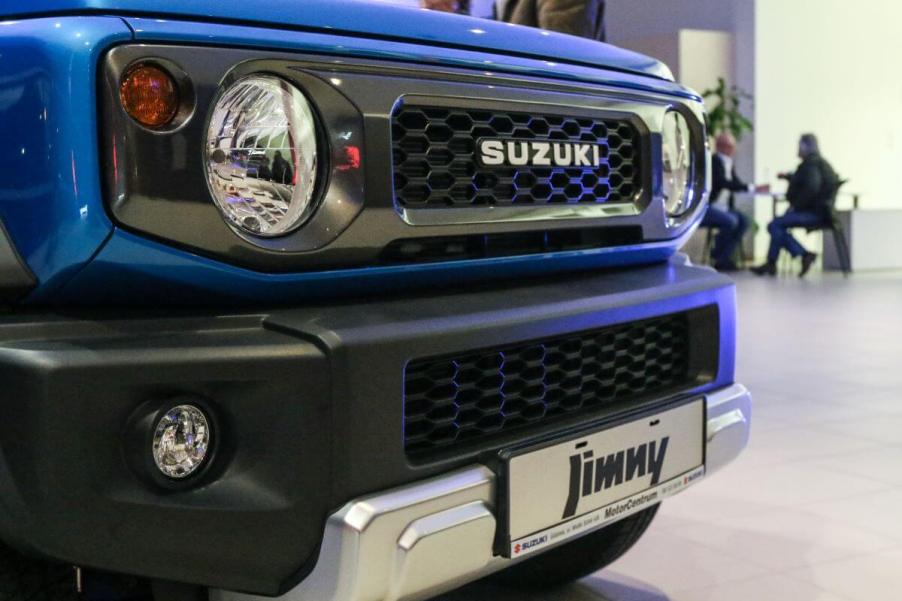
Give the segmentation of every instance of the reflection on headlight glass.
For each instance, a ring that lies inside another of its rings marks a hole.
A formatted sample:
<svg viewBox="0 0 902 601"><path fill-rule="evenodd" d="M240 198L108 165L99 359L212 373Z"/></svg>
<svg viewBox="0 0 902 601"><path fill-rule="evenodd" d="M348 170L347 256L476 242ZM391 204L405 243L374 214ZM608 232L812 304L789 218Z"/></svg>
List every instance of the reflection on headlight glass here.
<svg viewBox="0 0 902 601"><path fill-rule="evenodd" d="M665 203L665 208L670 216L677 217L684 214L692 207L694 199L691 135L688 123L683 115L672 110L665 116L664 127L662 134L663 152L663 180Z"/></svg>
<svg viewBox="0 0 902 601"><path fill-rule="evenodd" d="M309 104L301 91L286 81L274 76L259 75L239 80L223 93L216 104L208 127L206 145L208 183L215 202L224 216L232 225L257 236L269 237L287 234L299 226L312 214L317 160L315 122Z"/></svg>

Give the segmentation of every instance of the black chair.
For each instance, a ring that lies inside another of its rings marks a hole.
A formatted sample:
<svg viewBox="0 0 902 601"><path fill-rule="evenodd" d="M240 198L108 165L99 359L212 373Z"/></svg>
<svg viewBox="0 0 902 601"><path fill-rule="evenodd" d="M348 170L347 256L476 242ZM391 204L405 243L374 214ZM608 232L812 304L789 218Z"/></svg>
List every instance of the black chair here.
<svg viewBox="0 0 902 601"><path fill-rule="evenodd" d="M828 201L827 206L828 211L827 216L822 224L815 226L810 226L803 228L809 233L816 231L827 232L829 231L832 235L837 256L839 260L842 273L846 278L852 272L851 263L849 250L843 225L838 216L835 206L838 195L841 189L849 180L840 178L837 182Z"/></svg>
<svg viewBox="0 0 902 601"><path fill-rule="evenodd" d="M703 250L703 257L700 264L707 265L711 265L711 251L713 250L714 236L714 228L708 227L707 226L707 230Z"/></svg>
<svg viewBox="0 0 902 601"><path fill-rule="evenodd" d="M808 232L830 232L833 236L833 242L840 268L846 278L852 271L852 262L849 252L849 246L846 240L846 233L836 211L836 199L840 190L849 180L843 179L837 181L827 205L827 217L822 224L814 226L800 226L791 229L803 228ZM786 198L775 194L773 198L773 218L777 218L777 205L781 200L785 202ZM782 259L779 264L781 273L789 268L788 262L784 267ZM858 209L858 197L856 194L854 205Z"/></svg>

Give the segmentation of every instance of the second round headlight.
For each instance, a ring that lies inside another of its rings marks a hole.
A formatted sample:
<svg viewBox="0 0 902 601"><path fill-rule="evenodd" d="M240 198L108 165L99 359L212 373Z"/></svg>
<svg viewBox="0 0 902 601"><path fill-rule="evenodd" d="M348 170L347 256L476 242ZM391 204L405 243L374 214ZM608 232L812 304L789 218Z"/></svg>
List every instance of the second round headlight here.
<svg viewBox="0 0 902 601"><path fill-rule="evenodd" d="M695 163L693 154L692 135L689 123L683 115L676 111L670 111L665 115L662 135L663 153L663 185L665 208L669 217L679 217L685 214L694 206L696 198L695 181Z"/></svg>
<svg viewBox="0 0 902 601"><path fill-rule="evenodd" d="M315 192L317 159L316 122L310 104L299 89L284 79L269 75L252 75L239 80L223 91L216 102L208 127L205 148L208 185L215 202L225 219L234 227L253 236L274 237L289 233L302 225L315 209Z"/></svg>

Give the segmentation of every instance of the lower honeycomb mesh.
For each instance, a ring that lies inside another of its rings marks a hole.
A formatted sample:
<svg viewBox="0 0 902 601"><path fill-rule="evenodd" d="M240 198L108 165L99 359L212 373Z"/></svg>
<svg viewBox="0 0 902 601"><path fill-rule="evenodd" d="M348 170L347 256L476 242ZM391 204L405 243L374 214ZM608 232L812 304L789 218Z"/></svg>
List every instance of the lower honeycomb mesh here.
<svg viewBox="0 0 902 601"><path fill-rule="evenodd" d="M532 342L509 347L483 350L452 357L415 360L408 365L405 372L404 411L405 448L409 455L444 449L462 443L483 439L517 428L544 423L559 416L595 410L606 405L641 399L677 386L695 383L696 376L690 368L689 314L680 313L641 321L622 324L560 338Z"/></svg>

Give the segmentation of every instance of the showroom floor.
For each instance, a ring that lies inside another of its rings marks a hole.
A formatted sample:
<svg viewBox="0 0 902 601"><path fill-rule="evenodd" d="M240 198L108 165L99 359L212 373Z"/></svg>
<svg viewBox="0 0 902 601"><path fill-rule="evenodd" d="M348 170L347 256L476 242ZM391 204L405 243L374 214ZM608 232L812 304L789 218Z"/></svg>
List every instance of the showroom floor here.
<svg viewBox="0 0 902 601"><path fill-rule="evenodd" d="M743 458L685 494L666 502L648 533L632 551L609 568L565 589L524 595L477 584L447 596L446 601L844 601L898 599L902 593L902 274L856 275L847 280L833 274L817 275L803 282L794 277L761 280L747 274L737 277L740 308L738 380L749 386L756 398L752 440Z"/></svg>

